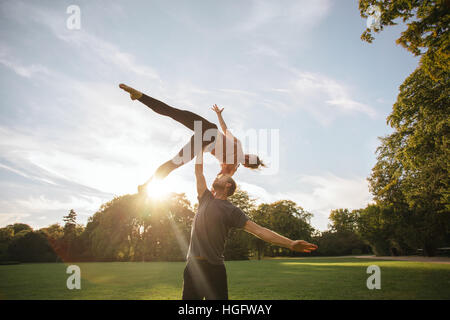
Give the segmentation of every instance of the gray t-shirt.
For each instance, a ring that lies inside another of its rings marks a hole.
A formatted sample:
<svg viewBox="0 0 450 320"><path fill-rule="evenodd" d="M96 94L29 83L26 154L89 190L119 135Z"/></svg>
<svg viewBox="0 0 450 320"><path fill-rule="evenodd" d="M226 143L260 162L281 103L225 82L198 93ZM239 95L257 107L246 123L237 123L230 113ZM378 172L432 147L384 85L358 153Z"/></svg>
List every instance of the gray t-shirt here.
<svg viewBox="0 0 450 320"><path fill-rule="evenodd" d="M224 256L223 256L225 241L229 231L232 228L243 228L249 219L243 211L226 200L215 199L211 192L207 189L199 199L199 204L198 211L193 220L191 232L191 239L188 252L187 257L201 257L205 258L212 264L220 265L224 263Z"/></svg>

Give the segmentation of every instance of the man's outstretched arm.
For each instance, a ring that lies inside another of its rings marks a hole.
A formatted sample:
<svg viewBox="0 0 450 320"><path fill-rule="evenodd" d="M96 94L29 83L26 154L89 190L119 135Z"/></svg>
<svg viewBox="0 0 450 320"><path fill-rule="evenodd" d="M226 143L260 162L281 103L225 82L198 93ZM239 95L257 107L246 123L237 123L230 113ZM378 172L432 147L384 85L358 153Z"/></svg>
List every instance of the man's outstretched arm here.
<svg viewBox="0 0 450 320"><path fill-rule="evenodd" d="M244 226L244 230L267 242L299 252L310 252L319 248L315 245L302 240L292 240L281 235L269 229L263 227L257 224L250 220L248 220Z"/></svg>
<svg viewBox="0 0 450 320"><path fill-rule="evenodd" d="M195 168L195 172L197 188L197 192L199 199L207 189L206 181L203 172L203 150L198 153L196 157Z"/></svg>

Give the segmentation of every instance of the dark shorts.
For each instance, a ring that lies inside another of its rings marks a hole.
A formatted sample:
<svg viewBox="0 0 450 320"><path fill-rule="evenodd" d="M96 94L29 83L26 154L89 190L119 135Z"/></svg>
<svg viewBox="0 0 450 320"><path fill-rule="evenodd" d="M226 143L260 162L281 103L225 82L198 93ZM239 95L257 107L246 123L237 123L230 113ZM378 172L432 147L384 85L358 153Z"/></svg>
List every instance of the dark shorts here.
<svg viewBox="0 0 450 320"><path fill-rule="evenodd" d="M182 297L183 300L201 300L204 298L207 300L228 300L228 294L226 270L224 265L214 265L209 263L205 260L189 259L184 270L183 292Z"/></svg>

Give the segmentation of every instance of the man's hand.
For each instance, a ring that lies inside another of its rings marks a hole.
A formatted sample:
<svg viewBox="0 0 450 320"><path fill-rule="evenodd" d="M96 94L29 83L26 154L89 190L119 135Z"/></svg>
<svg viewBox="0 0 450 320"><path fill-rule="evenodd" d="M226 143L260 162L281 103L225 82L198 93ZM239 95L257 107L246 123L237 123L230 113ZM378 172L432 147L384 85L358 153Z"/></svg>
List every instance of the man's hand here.
<svg viewBox="0 0 450 320"><path fill-rule="evenodd" d="M224 109L225 108L220 109L215 103L212 108L212 110L216 112L218 115L221 114Z"/></svg>
<svg viewBox="0 0 450 320"><path fill-rule="evenodd" d="M250 220L248 220L244 226L244 230L267 242L287 248L293 251L302 252L308 253L319 248L315 245L302 240L297 240L293 241L269 229L263 227L257 224Z"/></svg>
<svg viewBox="0 0 450 320"><path fill-rule="evenodd" d="M292 245L288 248L293 251L308 253L318 248L318 246L307 242L303 240L294 240L296 241L292 241Z"/></svg>
<svg viewBox="0 0 450 320"><path fill-rule="evenodd" d="M133 100L140 99L142 97L142 93L135 89L128 86L124 84L120 84L119 87L130 94L130 98Z"/></svg>

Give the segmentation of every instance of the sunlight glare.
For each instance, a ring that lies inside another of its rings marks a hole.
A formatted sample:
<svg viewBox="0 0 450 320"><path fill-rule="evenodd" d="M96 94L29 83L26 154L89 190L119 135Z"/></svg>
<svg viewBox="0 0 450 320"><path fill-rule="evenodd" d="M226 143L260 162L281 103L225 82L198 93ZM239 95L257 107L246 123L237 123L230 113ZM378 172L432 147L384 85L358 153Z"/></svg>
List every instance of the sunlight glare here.
<svg viewBox="0 0 450 320"><path fill-rule="evenodd" d="M162 180L152 180L147 186L147 196L152 199L156 200L161 199L166 199L173 191L173 189L171 183L166 179Z"/></svg>

